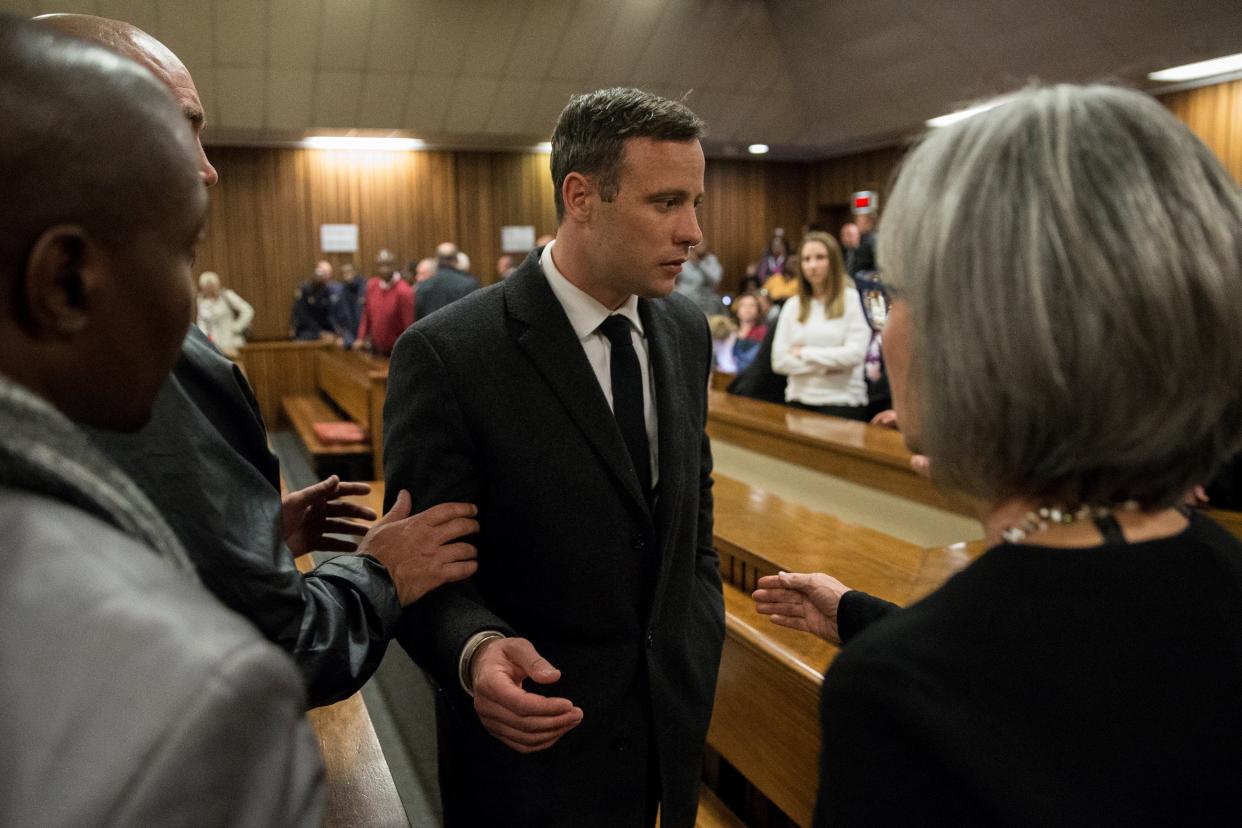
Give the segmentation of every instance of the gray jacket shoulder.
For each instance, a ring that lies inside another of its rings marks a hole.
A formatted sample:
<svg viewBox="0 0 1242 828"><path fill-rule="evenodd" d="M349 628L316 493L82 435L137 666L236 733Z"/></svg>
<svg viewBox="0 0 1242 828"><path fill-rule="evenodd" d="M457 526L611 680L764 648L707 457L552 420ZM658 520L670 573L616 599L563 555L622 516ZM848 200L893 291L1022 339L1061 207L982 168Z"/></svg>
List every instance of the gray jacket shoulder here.
<svg viewBox="0 0 1242 828"><path fill-rule="evenodd" d="M93 517L64 504L12 489L0 489L0 531L6 538L6 577L0 583L0 657L7 678L0 686L0 704L11 722L0 764L0 824L79 825L316 825L322 808L322 766L305 715L305 690L291 661L242 620L147 549Z"/></svg>

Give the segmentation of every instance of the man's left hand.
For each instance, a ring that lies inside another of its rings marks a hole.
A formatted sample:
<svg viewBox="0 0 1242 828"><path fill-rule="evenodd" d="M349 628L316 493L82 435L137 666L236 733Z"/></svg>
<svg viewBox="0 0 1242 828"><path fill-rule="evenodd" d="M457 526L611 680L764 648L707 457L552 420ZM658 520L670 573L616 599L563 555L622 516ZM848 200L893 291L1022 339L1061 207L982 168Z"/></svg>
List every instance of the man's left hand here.
<svg viewBox="0 0 1242 828"><path fill-rule="evenodd" d="M371 508L337 500L342 497L368 494L372 489L367 483L343 482L334 475L325 480L282 497L282 537L295 557L313 551L350 552L356 550L357 542L344 538L324 537L328 534L361 536L366 534L368 527L349 519L372 521L377 517Z"/></svg>

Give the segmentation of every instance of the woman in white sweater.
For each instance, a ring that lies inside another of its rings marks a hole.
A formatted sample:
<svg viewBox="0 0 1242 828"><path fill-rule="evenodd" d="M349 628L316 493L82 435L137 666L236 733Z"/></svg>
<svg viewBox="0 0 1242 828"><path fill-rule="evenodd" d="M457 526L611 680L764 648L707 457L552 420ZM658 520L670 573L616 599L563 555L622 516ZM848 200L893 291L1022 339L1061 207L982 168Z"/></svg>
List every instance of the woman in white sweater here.
<svg viewBox="0 0 1242 828"><path fill-rule="evenodd" d="M213 342L219 350L229 357L236 357L245 340L244 333L253 319L254 313L253 307L232 290L222 288L220 280L216 273L208 271L200 275L199 282L200 289L197 300L197 325Z"/></svg>
<svg viewBox="0 0 1242 828"><path fill-rule="evenodd" d="M867 395L863 369L871 332L863 313L857 290L849 286L842 255L837 242L827 233L811 232L802 240L796 259L799 276L799 293L786 302L780 314L772 347L772 370L788 377L785 397L788 404L826 414L866 421Z"/></svg>

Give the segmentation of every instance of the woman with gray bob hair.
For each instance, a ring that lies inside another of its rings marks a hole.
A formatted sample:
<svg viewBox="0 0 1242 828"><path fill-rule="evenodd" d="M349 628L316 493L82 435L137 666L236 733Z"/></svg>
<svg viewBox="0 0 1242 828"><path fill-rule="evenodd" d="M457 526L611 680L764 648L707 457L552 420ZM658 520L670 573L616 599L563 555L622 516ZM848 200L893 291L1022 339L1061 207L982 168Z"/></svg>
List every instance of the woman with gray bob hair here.
<svg viewBox="0 0 1242 828"><path fill-rule="evenodd" d="M1058 86L1024 91L985 113L930 134L905 160L891 194L877 253L892 300L883 342L898 418L909 448L929 456L934 479L976 501L988 550L936 592L905 609L849 588L827 574L784 573L760 579L754 599L773 622L846 645L825 678L822 700L824 749L817 823L1153 824L1240 820L1242 807L1236 792L1242 761L1242 544L1209 519L1180 508L1187 494L1242 444L1242 193L1211 153L1152 98L1119 88Z"/></svg>

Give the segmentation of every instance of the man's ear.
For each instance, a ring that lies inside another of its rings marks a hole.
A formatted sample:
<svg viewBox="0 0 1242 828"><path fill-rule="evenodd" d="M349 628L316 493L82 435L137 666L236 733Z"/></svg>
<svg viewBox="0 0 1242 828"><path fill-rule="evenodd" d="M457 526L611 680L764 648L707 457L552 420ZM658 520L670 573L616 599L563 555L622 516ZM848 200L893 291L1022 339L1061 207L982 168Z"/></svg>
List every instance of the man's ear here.
<svg viewBox="0 0 1242 828"><path fill-rule="evenodd" d="M36 334L65 337L74 335L86 328L90 321L90 311L103 275L100 251L82 227L74 225L57 225L44 231L34 245L26 263L24 292L26 315Z"/></svg>
<svg viewBox="0 0 1242 828"><path fill-rule="evenodd" d="M594 182L589 178L578 172L571 172L566 175L562 185L562 199L565 206L565 217L582 223L590 220L596 190Z"/></svg>

